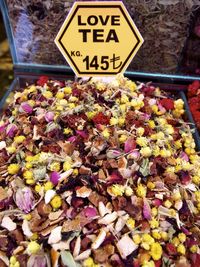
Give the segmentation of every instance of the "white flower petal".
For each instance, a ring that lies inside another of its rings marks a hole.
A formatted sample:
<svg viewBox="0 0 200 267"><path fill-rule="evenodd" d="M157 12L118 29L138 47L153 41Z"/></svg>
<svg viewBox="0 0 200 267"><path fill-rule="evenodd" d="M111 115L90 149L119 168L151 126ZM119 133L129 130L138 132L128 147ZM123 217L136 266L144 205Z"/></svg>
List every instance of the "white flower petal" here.
<svg viewBox="0 0 200 267"><path fill-rule="evenodd" d="M116 245L122 258L124 259L129 255L135 250L138 248L138 244L137 246L133 241L128 235L124 235L117 243Z"/></svg>
<svg viewBox="0 0 200 267"><path fill-rule="evenodd" d="M22 227L23 232L25 236L30 237L33 235L33 234L30 229L29 224L27 220L23 220Z"/></svg>
<svg viewBox="0 0 200 267"><path fill-rule="evenodd" d="M56 194L57 193L53 190L48 190L45 194L45 204L48 204Z"/></svg>
<svg viewBox="0 0 200 267"><path fill-rule="evenodd" d="M48 244L53 244L58 243L61 239L62 238L61 235L62 226L59 226L57 227L52 230L50 235L48 239Z"/></svg>
<svg viewBox="0 0 200 267"><path fill-rule="evenodd" d="M0 150L4 149L6 146L6 142L5 141L1 141L0 144Z"/></svg>
<svg viewBox="0 0 200 267"><path fill-rule="evenodd" d="M9 216L4 216L2 220L1 226L4 228L5 228L9 231L11 231L15 230L17 226L16 223L13 222Z"/></svg>

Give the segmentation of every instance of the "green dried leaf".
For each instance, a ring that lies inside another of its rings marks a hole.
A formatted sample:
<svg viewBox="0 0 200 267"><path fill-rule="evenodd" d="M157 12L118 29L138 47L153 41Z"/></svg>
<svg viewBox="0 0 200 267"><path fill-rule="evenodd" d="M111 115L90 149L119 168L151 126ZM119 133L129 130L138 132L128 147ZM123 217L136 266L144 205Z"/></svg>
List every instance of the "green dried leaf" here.
<svg viewBox="0 0 200 267"><path fill-rule="evenodd" d="M34 179L37 180L41 180L45 178L46 174L46 166L37 166L37 168L33 169Z"/></svg>
<svg viewBox="0 0 200 267"><path fill-rule="evenodd" d="M61 251L61 256L62 264L63 262L64 266L69 267L77 267L76 262L75 262L73 257L71 253L68 251Z"/></svg>
<svg viewBox="0 0 200 267"><path fill-rule="evenodd" d="M139 170L142 174L144 176L146 176L150 174L149 161L149 159L143 159L142 163Z"/></svg>
<svg viewBox="0 0 200 267"><path fill-rule="evenodd" d="M55 129L60 128L60 126L54 122L51 122L47 124L45 133L47 133L53 131Z"/></svg>

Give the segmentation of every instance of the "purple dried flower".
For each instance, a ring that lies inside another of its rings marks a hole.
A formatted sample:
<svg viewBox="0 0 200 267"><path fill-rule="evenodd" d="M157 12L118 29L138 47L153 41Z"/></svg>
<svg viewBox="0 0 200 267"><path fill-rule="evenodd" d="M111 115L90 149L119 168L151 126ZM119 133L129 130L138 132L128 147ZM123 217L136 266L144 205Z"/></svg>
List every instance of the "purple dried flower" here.
<svg viewBox="0 0 200 267"><path fill-rule="evenodd" d="M60 174L58 172L54 171L50 174L50 181L55 185L57 185L60 178Z"/></svg>
<svg viewBox="0 0 200 267"><path fill-rule="evenodd" d="M143 201L143 215L145 219L150 220L151 220L151 208L147 200L145 198Z"/></svg>
<svg viewBox="0 0 200 267"><path fill-rule="evenodd" d="M88 137L88 133L86 131L80 130L76 130L76 133L82 137L82 138L86 139Z"/></svg>
<svg viewBox="0 0 200 267"><path fill-rule="evenodd" d="M25 103L22 103L19 110L21 111L19 112L32 113L33 109L27 102L23 102Z"/></svg>
<svg viewBox="0 0 200 267"><path fill-rule="evenodd" d="M18 128L15 124L10 124L7 126L6 133L8 136L8 137L13 138L17 132Z"/></svg>
<svg viewBox="0 0 200 267"><path fill-rule="evenodd" d="M68 138L67 141L72 142L72 143L76 141L77 137L76 136L72 136Z"/></svg>
<svg viewBox="0 0 200 267"><path fill-rule="evenodd" d="M5 130L6 124L2 124L1 126L0 124L0 132L3 132Z"/></svg>
<svg viewBox="0 0 200 267"><path fill-rule="evenodd" d="M34 198L31 189L27 187L22 188L24 189L19 188L16 192L15 196L15 200L16 204L18 207L19 208L26 213L28 213L32 210L34 203Z"/></svg>
<svg viewBox="0 0 200 267"><path fill-rule="evenodd" d="M96 215L97 217L97 210L95 208L91 207L87 207L83 210L84 216L91 218L95 217Z"/></svg>
<svg viewBox="0 0 200 267"><path fill-rule="evenodd" d="M51 112L47 112L45 115L45 120L48 122L50 122L54 120L54 113L50 111Z"/></svg>
<svg viewBox="0 0 200 267"><path fill-rule="evenodd" d="M140 158L140 154L138 150L135 150L129 154L128 157L128 158L132 159L137 160Z"/></svg>
<svg viewBox="0 0 200 267"><path fill-rule="evenodd" d="M45 255L41 255L43 254L39 255L31 255L27 263L27 267L46 267L47 265L47 261Z"/></svg>
<svg viewBox="0 0 200 267"><path fill-rule="evenodd" d="M184 152L182 151L180 155L180 158L188 162L189 160L189 159L188 155Z"/></svg>

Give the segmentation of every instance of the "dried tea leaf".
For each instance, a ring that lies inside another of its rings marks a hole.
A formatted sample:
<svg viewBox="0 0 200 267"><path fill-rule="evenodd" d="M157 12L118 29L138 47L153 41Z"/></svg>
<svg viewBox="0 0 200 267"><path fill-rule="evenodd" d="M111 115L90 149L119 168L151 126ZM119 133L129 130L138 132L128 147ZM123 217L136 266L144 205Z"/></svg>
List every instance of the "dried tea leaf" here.
<svg viewBox="0 0 200 267"><path fill-rule="evenodd" d="M75 262L73 257L71 253L68 251L61 251L61 258L62 262L64 265L65 266L72 267L76 267L76 262Z"/></svg>
<svg viewBox="0 0 200 267"><path fill-rule="evenodd" d="M143 160L139 169L139 171L143 174L141 175L146 176L150 174L149 159L143 159Z"/></svg>

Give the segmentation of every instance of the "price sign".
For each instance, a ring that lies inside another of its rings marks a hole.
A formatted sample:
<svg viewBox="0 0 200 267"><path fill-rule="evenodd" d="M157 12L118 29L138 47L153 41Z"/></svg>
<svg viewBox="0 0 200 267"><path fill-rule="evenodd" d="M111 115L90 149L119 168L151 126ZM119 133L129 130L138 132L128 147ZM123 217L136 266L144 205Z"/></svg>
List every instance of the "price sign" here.
<svg viewBox="0 0 200 267"><path fill-rule="evenodd" d="M98 76L102 75L107 76L112 76L124 72L143 43L143 39L137 28L125 7L123 3L118 1L113 1L103 2L75 2L71 10L63 24L55 40L56 44L67 61L78 77L85 76Z"/></svg>

